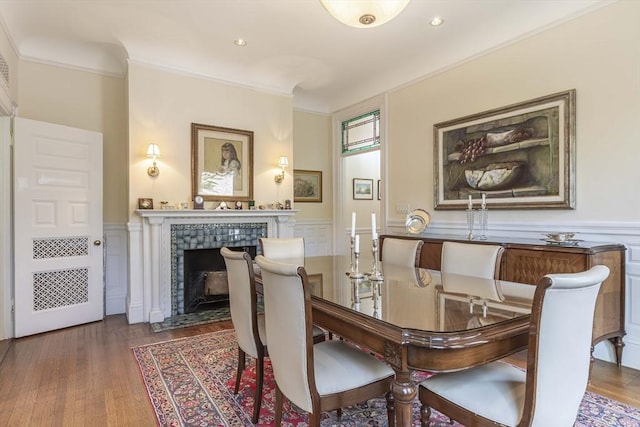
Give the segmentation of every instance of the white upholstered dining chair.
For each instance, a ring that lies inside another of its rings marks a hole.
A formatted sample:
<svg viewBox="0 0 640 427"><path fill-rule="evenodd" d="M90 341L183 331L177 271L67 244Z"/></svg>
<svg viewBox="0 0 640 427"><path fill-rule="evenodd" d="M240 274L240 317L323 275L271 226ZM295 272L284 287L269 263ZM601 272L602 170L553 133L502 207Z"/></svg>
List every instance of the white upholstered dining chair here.
<svg viewBox="0 0 640 427"><path fill-rule="evenodd" d="M309 426L320 426L320 413L359 403L377 396L386 395L389 426L394 424L394 411L390 388L395 372L385 363L344 341L332 340L313 345L311 294L305 267L275 261L260 255L255 259L261 271L263 286L267 338L269 342L270 357L276 384L276 403L275 426L281 425L283 412L283 400L285 396L299 408L309 413Z"/></svg>
<svg viewBox="0 0 640 427"><path fill-rule="evenodd" d="M550 274L543 277L536 288L530 321L526 372L509 364L499 361L455 373L438 374L422 382L419 386L419 398L422 404L421 419L423 427L428 427L432 407L464 425L483 426L502 426L569 427L573 426L587 385L590 368L592 335L595 305L601 283L609 276L608 267L598 265L585 272L564 274Z"/></svg>
<svg viewBox="0 0 640 427"><path fill-rule="evenodd" d="M504 249L502 246L494 245L463 243L447 241L442 243L441 262L441 267L440 271L444 273L453 273L484 278L497 279L500 273L500 266Z"/></svg>
<svg viewBox="0 0 640 427"><path fill-rule="evenodd" d="M304 242L304 238L300 237L296 237L292 238L260 238L259 243L262 255L273 260L280 260L299 265L304 265L305 249Z"/></svg>
<svg viewBox="0 0 640 427"><path fill-rule="evenodd" d="M258 240L262 255L270 259L298 265L304 265L305 251L304 238L300 237L292 238L261 238ZM326 338L327 332L315 325L313 329L314 343L323 342ZM332 337L331 332L328 337Z"/></svg>
<svg viewBox="0 0 640 427"><path fill-rule="evenodd" d="M256 359L256 384L254 396L254 407L252 417L252 421L255 425L258 421L261 404L264 366L264 357L268 355L264 320L264 316L258 314L254 272L250 255L242 251L233 251L223 246L220 252L225 262L229 287L229 299L232 322L236 332L238 347L238 364L234 394L238 393L241 377L245 369L246 354Z"/></svg>
<svg viewBox="0 0 640 427"><path fill-rule="evenodd" d="M421 250L424 243L421 239L412 239L390 238L388 237L383 239L382 244L382 249L381 260L386 265L393 265L411 267L416 267L419 265Z"/></svg>

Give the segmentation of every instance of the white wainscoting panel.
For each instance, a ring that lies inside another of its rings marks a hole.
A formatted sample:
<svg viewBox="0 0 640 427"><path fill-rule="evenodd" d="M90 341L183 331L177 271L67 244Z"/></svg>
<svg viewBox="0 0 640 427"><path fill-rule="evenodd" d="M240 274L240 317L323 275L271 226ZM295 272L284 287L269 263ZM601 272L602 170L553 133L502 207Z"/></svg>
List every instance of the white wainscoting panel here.
<svg viewBox="0 0 640 427"><path fill-rule="evenodd" d="M125 313L126 305L127 287L127 267L128 263L127 242L127 232L125 224L104 224L105 264L105 315Z"/></svg>
<svg viewBox="0 0 640 427"><path fill-rule="evenodd" d="M319 256L332 255L332 234L333 222L328 220L296 220L294 227L294 237L304 237L305 241L305 254L308 256Z"/></svg>

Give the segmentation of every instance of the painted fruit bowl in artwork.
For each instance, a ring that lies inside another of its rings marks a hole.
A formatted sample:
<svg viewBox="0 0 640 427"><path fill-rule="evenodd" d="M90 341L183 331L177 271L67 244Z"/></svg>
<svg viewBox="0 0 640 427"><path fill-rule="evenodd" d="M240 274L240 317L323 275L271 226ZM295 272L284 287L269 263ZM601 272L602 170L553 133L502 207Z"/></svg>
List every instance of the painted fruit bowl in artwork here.
<svg viewBox="0 0 640 427"><path fill-rule="evenodd" d="M489 165L482 169L473 169L465 170L465 177L468 184L471 188L479 190L497 190L506 188L515 183L520 177L524 169L525 162L506 162L502 163L494 163Z"/></svg>

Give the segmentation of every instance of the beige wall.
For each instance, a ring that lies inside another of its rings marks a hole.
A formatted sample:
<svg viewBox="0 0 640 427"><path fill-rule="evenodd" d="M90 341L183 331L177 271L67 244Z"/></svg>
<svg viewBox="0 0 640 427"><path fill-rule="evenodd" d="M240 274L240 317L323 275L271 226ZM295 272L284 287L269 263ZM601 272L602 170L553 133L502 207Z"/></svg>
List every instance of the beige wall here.
<svg viewBox="0 0 640 427"><path fill-rule="evenodd" d="M640 217L640 192L637 188L640 177L640 152L638 119L640 111L640 2L622 1L506 47L435 76L389 93L389 209L392 220L405 217L395 213L396 203L409 203L412 208L421 207L433 212L434 202L433 187L434 183L433 124L575 88L577 92L576 182L577 190L577 210L530 210L517 213L518 220L539 222L602 221L638 221ZM435 211L434 220L460 220L460 211ZM491 214L493 220L504 221L514 217L514 211L497 211Z"/></svg>
<svg viewBox="0 0 640 427"><path fill-rule="evenodd" d="M321 171L323 180L322 187L323 196L322 203L294 203L294 209L300 210L295 219L322 219L326 220L332 218L333 181L332 166L331 131L331 116L299 111L293 111L293 166L289 172L292 173L294 169Z"/></svg>
<svg viewBox="0 0 640 427"><path fill-rule="evenodd" d="M104 223L125 223L127 218L127 127L125 79L47 65L30 61L22 60L20 64L20 79L18 116L31 119L95 131L103 133L103 164L104 174L103 185Z"/></svg>
<svg viewBox="0 0 640 427"><path fill-rule="evenodd" d="M152 197L157 205L162 199L172 203L191 200L191 123L197 123L253 131L254 135L254 198L257 205L293 198L291 172L287 171L288 177L280 186L274 182L274 176L281 170L276 166L279 156L293 157L293 125L292 98L223 84L214 81L169 72L133 63L129 67L129 131L130 143L128 155L130 172L129 191L129 208L132 219L138 219L134 212L139 197ZM160 175L154 179L148 176L146 170L150 162L145 156L147 146L152 141L159 144L162 156L158 160Z"/></svg>

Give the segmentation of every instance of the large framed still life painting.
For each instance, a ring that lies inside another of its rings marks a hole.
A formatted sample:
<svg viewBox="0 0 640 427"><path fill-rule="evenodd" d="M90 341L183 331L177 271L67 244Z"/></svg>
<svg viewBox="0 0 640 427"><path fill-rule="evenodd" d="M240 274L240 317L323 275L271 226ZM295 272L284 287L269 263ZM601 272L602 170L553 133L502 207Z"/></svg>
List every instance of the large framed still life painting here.
<svg viewBox="0 0 640 427"><path fill-rule="evenodd" d="M516 209L540 208L575 209L575 89L434 125L435 191L435 209L467 209L469 196L478 204L484 193L489 208Z"/></svg>

